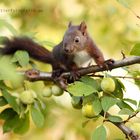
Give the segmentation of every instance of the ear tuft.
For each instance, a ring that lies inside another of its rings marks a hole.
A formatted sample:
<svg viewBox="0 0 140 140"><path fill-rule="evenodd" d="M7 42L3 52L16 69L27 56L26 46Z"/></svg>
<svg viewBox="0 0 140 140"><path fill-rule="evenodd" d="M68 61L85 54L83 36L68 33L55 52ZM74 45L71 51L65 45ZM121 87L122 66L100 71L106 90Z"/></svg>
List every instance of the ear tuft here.
<svg viewBox="0 0 140 140"><path fill-rule="evenodd" d="M86 21L82 21L80 25L79 24L79 29L83 34L84 36L86 33L87 26L85 22Z"/></svg>

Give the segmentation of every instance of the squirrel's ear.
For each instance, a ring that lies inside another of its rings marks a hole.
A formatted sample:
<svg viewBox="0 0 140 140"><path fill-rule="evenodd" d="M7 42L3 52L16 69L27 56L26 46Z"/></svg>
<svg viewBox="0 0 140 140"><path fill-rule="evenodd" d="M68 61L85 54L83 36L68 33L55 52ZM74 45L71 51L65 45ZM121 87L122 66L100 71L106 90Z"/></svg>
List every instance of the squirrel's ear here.
<svg viewBox="0 0 140 140"><path fill-rule="evenodd" d="M79 29L83 34L84 35L85 35L87 27L86 23L83 21L82 21L79 27Z"/></svg>
<svg viewBox="0 0 140 140"><path fill-rule="evenodd" d="M72 22L70 21L68 25L68 28L72 26Z"/></svg>

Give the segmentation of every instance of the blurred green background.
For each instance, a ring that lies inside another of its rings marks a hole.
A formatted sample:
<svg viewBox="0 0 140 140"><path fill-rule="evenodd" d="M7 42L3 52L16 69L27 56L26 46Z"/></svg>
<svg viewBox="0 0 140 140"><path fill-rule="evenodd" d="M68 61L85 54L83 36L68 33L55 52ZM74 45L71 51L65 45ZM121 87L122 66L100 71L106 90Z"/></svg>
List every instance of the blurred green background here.
<svg viewBox="0 0 140 140"><path fill-rule="evenodd" d="M139 0L128 0L119 2L116 0L109 1L105 0L51 0L34 0L30 1L26 0L15 1L7 0L0 0L0 20L4 20L12 25L17 31L16 35L26 35L32 37L37 41L43 44L46 48L52 49L53 44L58 44L62 39L65 31L70 20L74 24L78 24L84 20L87 24L89 33L104 53L105 58L121 59L121 49L127 56L133 45L137 42L139 42L140 36L140 19L136 17L140 12L140 4ZM30 131L26 134L22 136L16 135L12 133L2 135L2 131L0 128L0 140L23 140L27 139L34 140L42 139L53 140L89 140L90 136L96 125L100 124L100 120L91 120L84 129L81 124L88 120L83 117L80 110L74 110L71 106L69 98L67 94L62 95L64 96L51 99L46 99L46 103L48 104L48 114L46 120L46 124L44 128L38 129L31 123ZM106 126L107 127L109 140L114 140L125 139L124 135L116 128L112 125L107 123ZM6 27L0 26L1 36L6 36L11 37L14 35ZM41 88L40 83L35 83L31 84L38 90ZM40 63L40 67L44 70L47 67Z"/></svg>

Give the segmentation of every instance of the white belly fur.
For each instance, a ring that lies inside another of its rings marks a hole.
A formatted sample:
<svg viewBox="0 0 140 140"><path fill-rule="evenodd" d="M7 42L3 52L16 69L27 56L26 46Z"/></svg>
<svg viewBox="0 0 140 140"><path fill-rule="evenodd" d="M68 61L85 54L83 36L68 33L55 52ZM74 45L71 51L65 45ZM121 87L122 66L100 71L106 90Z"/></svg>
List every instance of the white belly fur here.
<svg viewBox="0 0 140 140"><path fill-rule="evenodd" d="M81 51L79 52L74 55L74 61L78 67L87 67L88 66L92 63L93 59L86 51Z"/></svg>

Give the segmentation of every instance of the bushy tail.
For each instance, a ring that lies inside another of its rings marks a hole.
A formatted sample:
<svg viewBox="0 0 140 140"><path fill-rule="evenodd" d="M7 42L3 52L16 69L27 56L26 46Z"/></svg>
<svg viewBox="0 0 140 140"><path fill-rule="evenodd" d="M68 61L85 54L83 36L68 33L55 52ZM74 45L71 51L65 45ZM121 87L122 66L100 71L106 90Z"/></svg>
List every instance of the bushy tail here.
<svg viewBox="0 0 140 140"><path fill-rule="evenodd" d="M53 60L52 53L48 50L40 45L36 43L29 38L25 37L21 37L21 38L16 37L10 40L11 39L8 39L4 40L3 43L4 47L2 48L0 48L0 53L6 55L15 53L18 50L24 50L28 52L31 57L39 61L41 61L47 63L52 64Z"/></svg>

